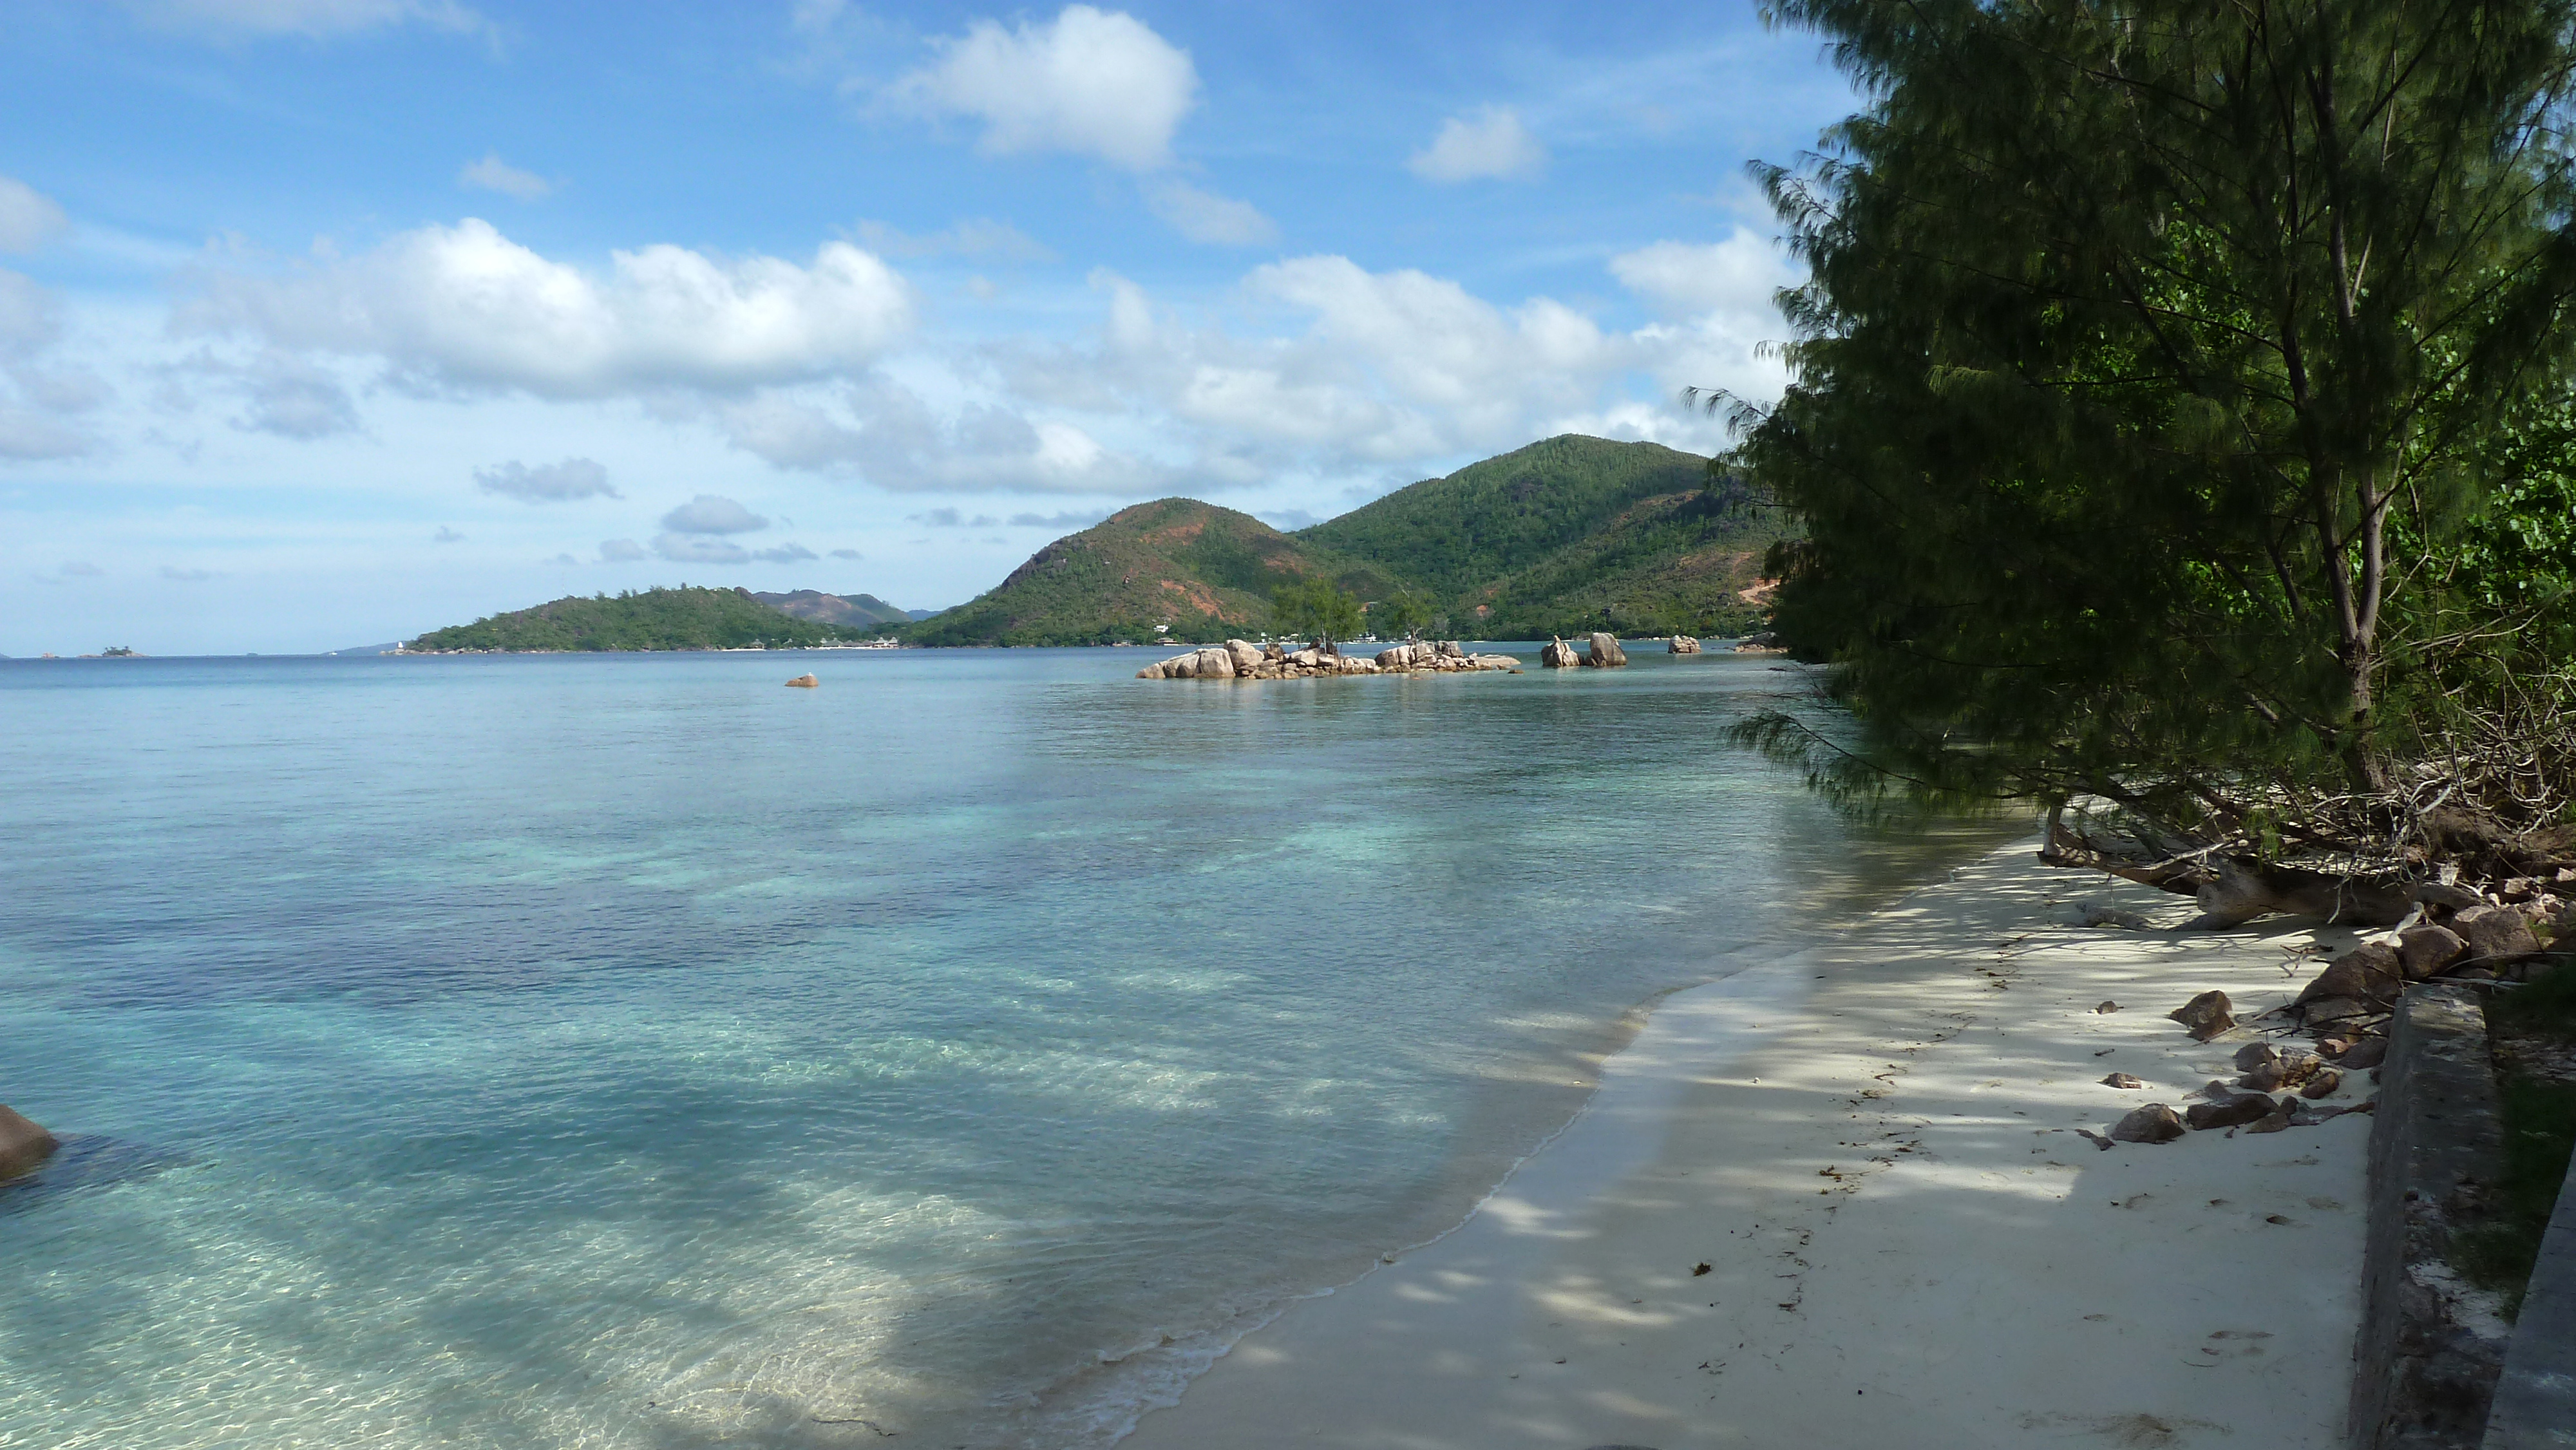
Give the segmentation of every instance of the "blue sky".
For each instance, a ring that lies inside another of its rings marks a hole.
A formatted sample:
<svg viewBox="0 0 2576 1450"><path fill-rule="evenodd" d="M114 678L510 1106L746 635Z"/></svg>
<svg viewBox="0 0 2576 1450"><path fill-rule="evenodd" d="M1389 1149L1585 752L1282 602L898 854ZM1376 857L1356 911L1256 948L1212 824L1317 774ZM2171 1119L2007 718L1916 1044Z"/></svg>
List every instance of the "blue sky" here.
<svg viewBox="0 0 2576 1450"><path fill-rule="evenodd" d="M1809 36L1766 32L1752 6L900 6L829 2L559 5L491 0L21 0L0 46L0 651L293 652L374 642L566 594L680 582L871 592L922 609L971 598L1049 539L1136 500L1188 493L1294 526L1540 437L1573 430L1713 451L1723 434L1680 401L1686 385L1776 392L1774 289L1794 280L1743 163L1792 158L1853 103Z"/></svg>

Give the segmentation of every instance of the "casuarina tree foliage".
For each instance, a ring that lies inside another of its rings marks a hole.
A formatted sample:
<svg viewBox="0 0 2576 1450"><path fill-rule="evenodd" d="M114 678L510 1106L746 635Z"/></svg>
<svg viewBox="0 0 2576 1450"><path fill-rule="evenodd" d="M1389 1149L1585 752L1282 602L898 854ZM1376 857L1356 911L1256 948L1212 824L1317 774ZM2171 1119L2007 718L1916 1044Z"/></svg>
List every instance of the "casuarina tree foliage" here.
<svg viewBox="0 0 2576 1450"><path fill-rule="evenodd" d="M1728 462L1803 519L1805 536L1778 549L1778 625L1855 711L1861 743L1837 750L1772 719L1756 731L1849 795L2115 802L2174 844L2397 857L2440 849L2439 820L2476 818L2483 839L2555 830L2569 802L2563 707L2556 764L2460 758L2492 745L2503 716L2576 702L2568 686L2570 368L2576 257L2570 167L2571 7L2567 0L1907 0L1777 0L1774 21L1817 31L1868 101L1799 166L1756 168L1812 277L1787 297L1794 385L1773 409L1738 409L1743 445Z"/></svg>

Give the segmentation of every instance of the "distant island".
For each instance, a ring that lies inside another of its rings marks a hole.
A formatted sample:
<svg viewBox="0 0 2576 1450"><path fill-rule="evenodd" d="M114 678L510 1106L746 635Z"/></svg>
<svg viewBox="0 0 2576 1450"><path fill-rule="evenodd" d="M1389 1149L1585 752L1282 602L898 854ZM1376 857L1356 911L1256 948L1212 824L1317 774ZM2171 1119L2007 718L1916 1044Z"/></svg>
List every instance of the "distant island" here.
<svg viewBox="0 0 2576 1450"><path fill-rule="evenodd" d="M1097 525L1049 543L983 596L945 612L905 611L874 595L683 588L569 598L420 635L404 652L668 650L813 647L886 637L921 646L1040 646L1191 643L1274 636L1286 627L1272 616L1281 587L1323 581L1362 601L1370 630L1387 603L1438 637L1486 639L1738 635L1760 628L1769 610L1762 560L1787 531L1737 480L1712 472L1709 459L1656 444L1563 435L1400 489L1339 517L1290 534L1247 514L1181 496L1130 506Z"/></svg>
<svg viewBox="0 0 2576 1450"><path fill-rule="evenodd" d="M882 631L796 617L743 590L685 586L573 597L426 633L403 645L404 653L672 651L804 647L865 642Z"/></svg>

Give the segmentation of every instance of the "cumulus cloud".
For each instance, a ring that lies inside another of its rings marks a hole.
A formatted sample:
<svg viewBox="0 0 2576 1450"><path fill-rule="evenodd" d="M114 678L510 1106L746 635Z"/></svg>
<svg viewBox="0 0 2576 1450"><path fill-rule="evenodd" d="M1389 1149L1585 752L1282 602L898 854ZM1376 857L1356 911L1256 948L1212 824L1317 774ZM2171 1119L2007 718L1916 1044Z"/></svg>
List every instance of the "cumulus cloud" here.
<svg viewBox="0 0 2576 1450"><path fill-rule="evenodd" d="M453 33L492 33L490 21L452 0L127 0L127 7L147 22L165 29L220 37L293 35L320 38L409 23Z"/></svg>
<svg viewBox="0 0 2576 1450"><path fill-rule="evenodd" d="M989 515L977 515L969 520L955 507L942 507L907 516L907 520L932 527L955 528L992 528L1000 521Z"/></svg>
<svg viewBox="0 0 2576 1450"><path fill-rule="evenodd" d="M243 372L248 409L235 425L301 441L357 431L361 426L353 401L336 377L306 361L271 353Z"/></svg>
<svg viewBox="0 0 2576 1450"><path fill-rule="evenodd" d="M61 366L48 361L64 334L61 302L53 293L21 274L0 269L0 376L8 385L0 390L0 460L33 461L77 457L93 451L97 440L72 420L94 408L109 395L105 384L83 368Z"/></svg>
<svg viewBox="0 0 2576 1450"><path fill-rule="evenodd" d="M860 560L863 556L858 550L846 548L839 548L830 551L830 556L837 559L852 561Z"/></svg>
<svg viewBox="0 0 2576 1450"><path fill-rule="evenodd" d="M548 195L555 189L552 183L533 173L508 165L493 152L487 152L486 157L461 167L457 179L460 186L487 190L510 196L521 201L535 201Z"/></svg>
<svg viewBox="0 0 2576 1450"><path fill-rule="evenodd" d="M1147 187L1148 207L1189 241L1212 244L1243 246L1267 244L1279 236L1277 224L1250 203L1226 197L1176 181L1165 180Z"/></svg>
<svg viewBox="0 0 2576 1450"><path fill-rule="evenodd" d="M1162 481L1165 470L1149 460L1106 448L1081 427L1058 419L1033 420L1007 403L971 402L944 418L909 388L873 376L845 385L823 400L771 396L725 410L723 424L731 442L779 467L809 471L853 473L878 486L896 491L1120 493Z"/></svg>
<svg viewBox="0 0 2576 1450"><path fill-rule="evenodd" d="M1105 512L1066 511L1048 515L1026 512L1011 515L1007 522L1013 527L1032 527L1063 530L1079 530L1100 522L1108 516Z"/></svg>
<svg viewBox="0 0 2576 1450"><path fill-rule="evenodd" d="M719 535L760 531L769 526L769 520L752 512L735 500L717 495L700 494L688 503L675 507L661 520L664 530L674 534Z"/></svg>
<svg viewBox="0 0 2576 1450"><path fill-rule="evenodd" d="M656 536L652 544L653 552L664 560L683 563L743 564L751 559L751 552L718 538L668 532Z"/></svg>
<svg viewBox="0 0 2576 1450"><path fill-rule="evenodd" d="M879 221L863 220L854 228L860 241L879 255L908 258L971 257L1011 262L1042 263L1056 261L1057 253L1008 223L981 218L961 220L946 228L931 233L909 233Z"/></svg>
<svg viewBox="0 0 2576 1450"><path fill-rule="evenodd" d="M908 286L877 257L845 242L826 243L807 266L763 255L727 260L667 244L613 253L606 276L548 259L509 240L487 222L470 218L453 227L432 226L397 235L369 253L345 260L326 257L285 278L210 271L177 320L183 329L254 336L277 346L378 359L395 383L418 390L522 391L553 399L594 398L657 388L733 391L826 374L869 362L910 331L913 307Z"/></svg>
<svg viewBox="0 0 2576 1450"><path fill-rule="evenodd" d="M34 250L63 232L69 226L64 212L53 200L14 178L0 176L0 252L23 253Z"/></svg>
<svg viewBox="0 0 2576 1450"><path fill-rule="evenodd" d="M1611 258L1611 274L1632 292L1675 315L1693 316L1722 312L1768 317L1776 314L1774 294L1800 280L1795 270L1764 238L1740 228L1724 241L1709 244L1662 241Z"/></svg>
<svg viewBox="0 0 2576 1450"><path fill-rule="evenodd" d="M979 149L990 155L1059 152L1088 156L1134 171L1149 171L1168 163L1172 138L1180 121L1196 104L1199 83L1191 57L1132 16L1075 3L1047 23L1022 22L1010 30L991 20L975 21L963 35L935 41L936 63L898 79L883 95L887 104L919 114L964 116L984 123Z"/></svg>
<svg viewBox="0 0 2576 1450"><path fill-rule="evenodd" d="M592 497L623 498L610 482L605 467L592 459L575 457L532 468L514 460L491 467L475 469L473 476L479 490L531 503L562 502Z"/></svg>
<svg viewBox="0 0 2576 1450"><path fill-rule="evenodd" d="M1513 108L1488 105L1470 114L1447 118L1431 143L1411 157L1407 165L1416 175L1438 183L1456 183L1474 179L1531 177L1544 169L1548 153L1528 131Z"/></svg>
<svg viewBox="0 0 2576 1450"><path fill-rule="evenodd" d="M774 547L751 551L751 557L755 560L772 563L792 563L817 559L817 555L798 544L788 542Z"/></svg>
<svg viewBox="0 0 2576 1450"><path fill-rule="evenodd" d="M638 561L647 557L647 552L642 546L630 539L603 540L599 547L600 561L609 563Z"/></svg>

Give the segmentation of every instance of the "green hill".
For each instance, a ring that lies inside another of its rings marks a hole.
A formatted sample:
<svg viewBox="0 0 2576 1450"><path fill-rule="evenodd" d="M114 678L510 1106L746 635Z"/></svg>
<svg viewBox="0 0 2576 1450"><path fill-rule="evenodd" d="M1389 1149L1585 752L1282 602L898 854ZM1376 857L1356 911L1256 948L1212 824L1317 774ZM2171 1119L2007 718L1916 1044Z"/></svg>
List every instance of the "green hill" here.
<svg viewBox="0 0 2576 1450"><path fill-rule="evenodd" d="M1398 490L1353 512L1290 535L1237 512L1178 497L1135 506L1094 527L1048 545L988 594L901 632L908 642L930 645L1152 642L1159 622L1173 641L1265 633L1272 589L1292 579L1321 573L1368 602L1407 587L1430 604L1438 634L1521 639L1608 629L1621 633L1730 633L1756 628L1764 610L1743 598L1778 527L1745 507L1736 484L1710 478L1704 458L1657 445L1565 435Z"/></svg>
<svg viewBox="0 0 2576 1450"><path fill-rule="evenodd" d="M572 596L541 605L427 633L405 645L409 651L640 651L799 646L871 638L877 631L792 618L742 590L684 586L588 597Z"/></svg>
<svg viewBox="0 0 2576 1450"><path fill-rule="evenodd" d="M1168 624L1171 640L1212 640L1267 631L1270 595L1280 584L1321 573L1368 599L1395 587L1386 570L1320 550L1243 513L1179 497L1127 507L1102 523L1047 545L995 588L977 599L911 626L902 636L907 642L928 645L1058 645L1156 641L1155 624Z"/></svg>
<svg viewBox="0 0 2576 1450"><path fill-rule="evenodd" d="M858 628L899 625L911 622L911 614L871 594L838 595L814 590L800 590L787 593L754 592L751 597L766 605L797 618Z"/></svg>

